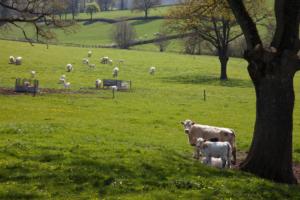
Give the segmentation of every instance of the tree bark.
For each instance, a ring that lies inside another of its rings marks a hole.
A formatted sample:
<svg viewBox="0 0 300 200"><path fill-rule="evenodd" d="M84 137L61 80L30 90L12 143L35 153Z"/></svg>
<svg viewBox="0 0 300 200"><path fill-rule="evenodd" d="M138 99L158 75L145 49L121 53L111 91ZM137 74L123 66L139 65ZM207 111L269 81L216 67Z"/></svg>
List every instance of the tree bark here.
<svg viewBox="0 0 300 200"><path fill-rule="evenodd" d="M283 54L274 56L269 52L262 52L258 59L256 58L248 58L250 64L248 68L249 74L253 81L255 88L257 101L256 102L256 119L253 140L247 158L240 166L241 170L253 173L261 177L273 180L277 182L292 184L296 184L297 181L293 173L292 162L292 141L293 119L294 100L295 98L293 84L294 73L296 72L290 69L295 69L294 62L291 56Z"/></svg>
<svg viewBox="0 0 300 200"><path fill-rule="evenodd" d="M220 80L228 80L227 72L227 68L228 58L227 56L220 56L219 58L221 65L221 69Z"/></svg>
<svg viewBox="0 0 300 200"><path fill-rule="evenodd" d="M227 65L229 58L227 54L228 54L228 46L224 44L224 46L218 46L218 50L219 60L221 65L221 69L220 80L228 80L227 73Z"/></svg>

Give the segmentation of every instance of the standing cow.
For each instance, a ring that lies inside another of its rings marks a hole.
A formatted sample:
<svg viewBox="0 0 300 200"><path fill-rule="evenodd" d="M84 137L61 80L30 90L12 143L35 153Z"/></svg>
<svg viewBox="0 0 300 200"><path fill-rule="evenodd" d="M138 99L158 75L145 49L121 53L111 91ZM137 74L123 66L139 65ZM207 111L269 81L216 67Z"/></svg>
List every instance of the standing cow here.
<svg viewBox="0 0 300 200"><path fill-rule="evenodd" d="M228 141L232 148L233 164L237 163L236 162L236 150L235 137L235 133L232 129L226 128L217 127L205 125L197 124L190 120L186 120L183 122L181 122L184 127L184 130L188 137L190 145L195 146L198 138L202 138L205 140L209 140L217 138L220 141ZM195 148L195 155L197 155L197 148Z"/></svg>

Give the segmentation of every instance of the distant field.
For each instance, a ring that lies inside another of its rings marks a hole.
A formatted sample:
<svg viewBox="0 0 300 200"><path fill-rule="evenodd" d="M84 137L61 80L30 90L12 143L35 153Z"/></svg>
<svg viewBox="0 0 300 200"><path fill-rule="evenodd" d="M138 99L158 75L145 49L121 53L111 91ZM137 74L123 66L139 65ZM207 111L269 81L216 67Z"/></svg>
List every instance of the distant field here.
<svg viewBox="0 0 300 200"><path fill-rule="evenodd" d="M128 10L114 10L112 11L99 12L94 14L93 13L93 18L103 18L116 19L124 17L142 17L144 16L144 12L139 12ZM164 16L169 8L171 7L169 6L162 6L164 7L159 7L152 9L150 9L149 16ZM90 15L85 13L80 13L74 18L79 19L90 19ZM69 15L67 17L68 19L72 19L70 18L73 16Z"/></svg>
<svg viewBox="0 0 300 200"><path fill-rule="evenodd" d="M72 89L66 93L46 93L33 97L29 95L8 95L0 94L0 199L158 199L300 199L300 186L290 186L274 183L260 179L249 174L231 170L219 170L206 167L195 161L192 157L193 148L189 146L180 121L188 118L200 123L228 127L236 130L238 151L247 151L250 145L255 117L255 93L247 73L245 60L231 59L228 68L229 81L223 82L218 81L219 63L215 57L203 56L189 56L170 53L166 53L104 49L93 49L92 63L96 63L96 69L90 69L82 64L82 58L86 57L88 49L52 46L47 50L45 45L36 45L32 47L26 43L0 41L1 48L0 61L0 87L14 88L15 77L30 77L30 70L36 70L41 88L63 89L62 85L58 84L59 77L65 73ZM96 91L92 88L96 79L112 78L112 66L102 65L98 62L101 56L108 56L115 60L125 58L125 64L120 67L120 79L133 80L133 90L129 92L117 92L115 99L111 99L111 91ZM293 157L295 161L300 162L300 74L296 74L295 83L296 102L294 116L294 138ZM22 66L8 65L8 58L11 54L25 58ZM147 71L152 65L157 67L157 74L151 77ZM73 63L74 71L70 73L65 72L66 63ZM207 91L207 101L203 101L203 89Z"/></svg>

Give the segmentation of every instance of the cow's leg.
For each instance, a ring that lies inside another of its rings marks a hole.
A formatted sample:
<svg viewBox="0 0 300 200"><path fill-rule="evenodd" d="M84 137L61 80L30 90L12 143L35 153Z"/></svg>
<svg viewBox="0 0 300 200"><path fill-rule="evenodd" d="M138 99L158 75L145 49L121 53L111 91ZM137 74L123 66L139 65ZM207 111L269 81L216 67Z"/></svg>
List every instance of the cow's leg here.
<svg viewBox="0 0 300 200"><path fill-rule="evenodd" d="M222 163L222 169L226 167L226 163L227 159L226 160L223 156L221 159Z"/></svg>
<svg viewBox="0 0 300 200"><path fill-rule="evenodd" d="M207 158L207 165L211 166L212 159L211 156L208 155L206 158Z"/></svg>
<svg viewBox="0 0 300 200"><path fill-rule="evenodd" d="M194 156L193 157L198 160L200 156L201 152L200 154L200 150L196 145L195 147Z"/></svg>

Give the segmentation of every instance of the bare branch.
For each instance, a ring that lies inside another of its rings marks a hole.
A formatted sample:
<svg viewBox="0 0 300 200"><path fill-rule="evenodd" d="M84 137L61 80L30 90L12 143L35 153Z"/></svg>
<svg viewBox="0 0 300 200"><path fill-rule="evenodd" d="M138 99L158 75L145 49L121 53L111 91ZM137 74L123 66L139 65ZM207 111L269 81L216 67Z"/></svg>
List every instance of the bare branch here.
<svg viewBox="0 0 300 200"><path fill-rule="evenodd" d="M9 22L12 24L22 31L23 34L26 40L33 46L33 43L32 43L30 38L28 37L26 32L23 27L22 27L18 25L14 22Z"/></svg>

